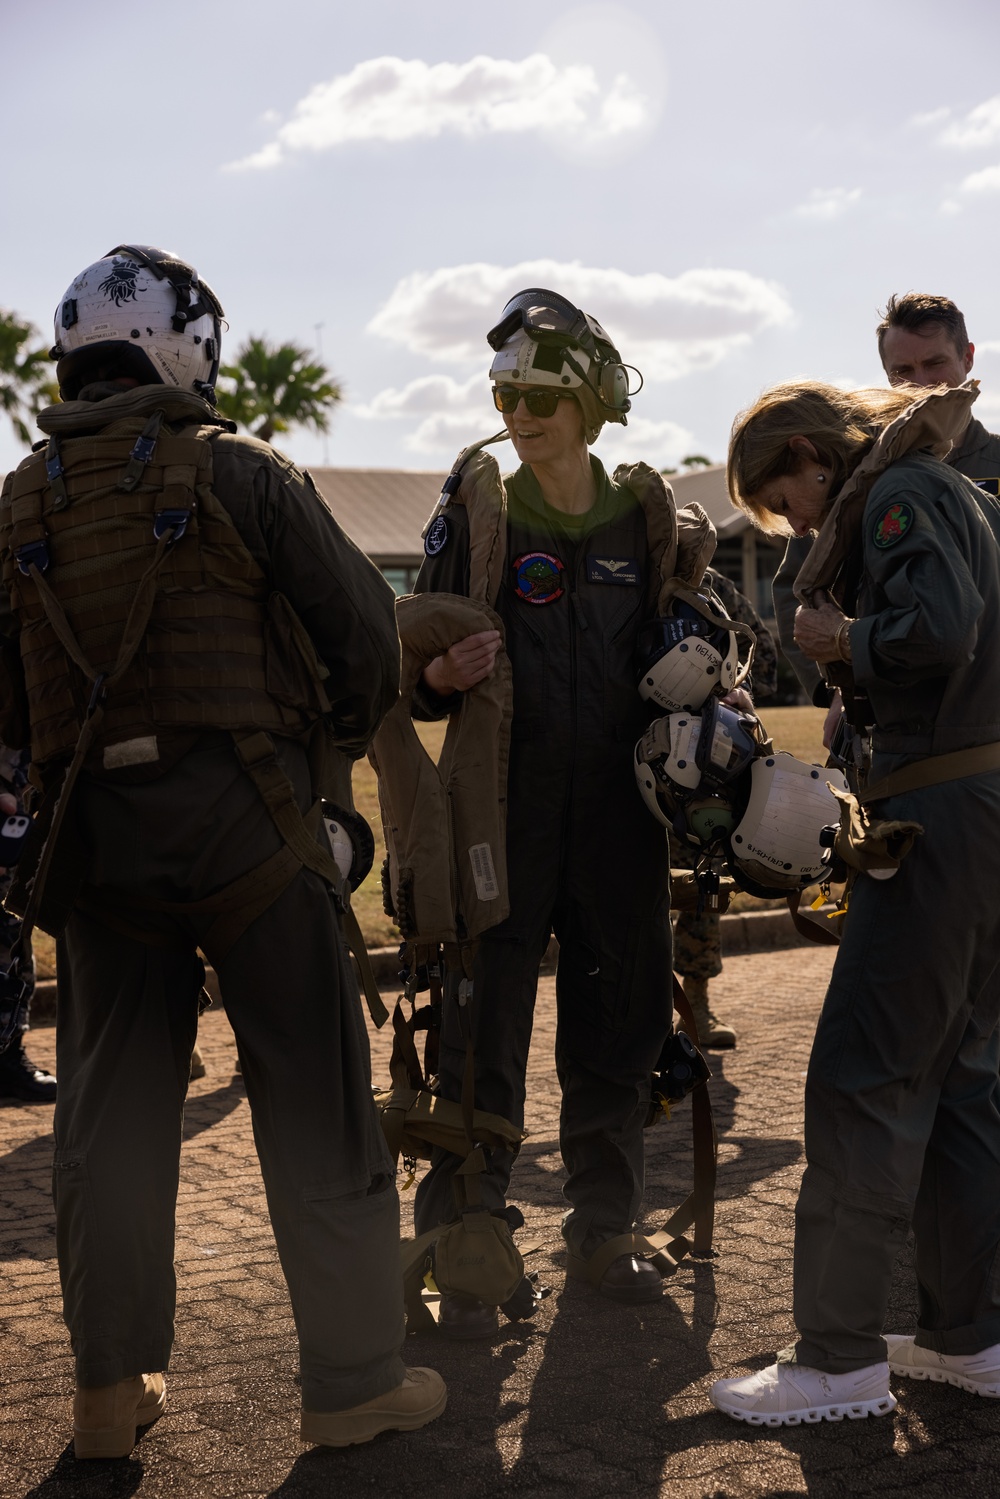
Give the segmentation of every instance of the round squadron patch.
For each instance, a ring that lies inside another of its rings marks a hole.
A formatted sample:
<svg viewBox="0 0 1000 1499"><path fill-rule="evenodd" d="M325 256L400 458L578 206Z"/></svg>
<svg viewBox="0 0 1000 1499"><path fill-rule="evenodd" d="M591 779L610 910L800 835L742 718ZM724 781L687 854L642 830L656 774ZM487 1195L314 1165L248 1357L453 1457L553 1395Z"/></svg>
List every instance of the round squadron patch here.
<svg viewBox="0 0 1000 1499"><path fill-rule="evenodd" d="M515 586L518 596L527 603L542 605L554 602L563 595L562 577L565 567L558 557L542 552L531 552L516 558L513 564Z"/></svg>
<svg viewBox="0 0 1000 1499"><path fill-rule="evenodd" d="M913 525L914 515L912 507L904 502L896 502L885 510L876 522L873 533L873 541L875 546L881 549L885 549L900 541Z"/></svg>
<svg viewBox="0 0 1000 1499"><path fill-rule="evenodd" d="M449 539L449 527L448 522L444 515L439 515L430 526L424 541L425 554L429 557L434 557L443 551Z"/></svg>

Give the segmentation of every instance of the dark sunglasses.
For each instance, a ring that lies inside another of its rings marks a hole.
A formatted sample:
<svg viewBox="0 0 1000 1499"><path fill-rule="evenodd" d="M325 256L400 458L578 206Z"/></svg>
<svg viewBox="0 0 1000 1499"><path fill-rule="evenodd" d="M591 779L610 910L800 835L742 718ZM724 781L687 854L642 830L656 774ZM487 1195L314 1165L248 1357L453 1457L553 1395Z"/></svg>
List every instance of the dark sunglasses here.
<svg viewBox="0 0 1000 1499"><path fill-rule="evenodd" d="M560 400L574 398L571 392L552 389L539 388L526 390L510 385L493 386L493 398L497 410L505 414L513 414L517 409L522 399L531 415L542 418L547 418L554 415Z"/></svg>

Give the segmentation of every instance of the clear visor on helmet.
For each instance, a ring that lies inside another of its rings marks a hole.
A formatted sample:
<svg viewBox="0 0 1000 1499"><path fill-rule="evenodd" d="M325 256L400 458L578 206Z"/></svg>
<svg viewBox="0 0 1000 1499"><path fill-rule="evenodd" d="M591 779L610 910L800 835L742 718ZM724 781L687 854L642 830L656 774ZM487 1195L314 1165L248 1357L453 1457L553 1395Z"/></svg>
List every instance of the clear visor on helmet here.
<svg viewBox="0 0 1000 1499"><path fill-rule="evenodd" d="M747 770L760 747L759 726L756 718L729 708L716 699L712 699L703 710L701 732L698 739L696 756L702 779L702 785L708 787L721 787L735 781Z"/></svg>

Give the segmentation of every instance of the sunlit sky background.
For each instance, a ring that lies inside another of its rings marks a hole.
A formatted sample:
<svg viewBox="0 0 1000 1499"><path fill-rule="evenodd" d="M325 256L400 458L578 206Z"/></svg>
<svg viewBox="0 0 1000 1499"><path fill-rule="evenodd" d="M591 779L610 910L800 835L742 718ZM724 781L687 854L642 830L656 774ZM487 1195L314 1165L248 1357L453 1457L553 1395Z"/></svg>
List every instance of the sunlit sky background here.
<svg viewBox="0 0 1000 1499"><path fill-rule="evenodd" d="M882 381L872 330L890 292L917 289L950 294L966 313L984 389L977 413L1000 428L1000 316L997 263L1000 192L1000 4L978 0L840 0L836 7L799 0L634 0L629 4L487 4L472 0L369 0L365 5L294 0L171 0L170 6L98 6L75 0L0 0L2 163L0 167L0 303L33 320L50 342L52 312L74 274L124 239L163 245L194 262L226 306L229 355L251 331L320 348L347 391L327 441L300 430L278 441L300 463L435 468L498 425L489 397L485 335L510 292L538 282L561 290L596 314L647 379L627 430L607 427L595 450L607 461L640 456L663 467L694 451L722 459L732 415L768 383L800 374L858 382ZM24 453L0 417L0 472Z"/></svg>

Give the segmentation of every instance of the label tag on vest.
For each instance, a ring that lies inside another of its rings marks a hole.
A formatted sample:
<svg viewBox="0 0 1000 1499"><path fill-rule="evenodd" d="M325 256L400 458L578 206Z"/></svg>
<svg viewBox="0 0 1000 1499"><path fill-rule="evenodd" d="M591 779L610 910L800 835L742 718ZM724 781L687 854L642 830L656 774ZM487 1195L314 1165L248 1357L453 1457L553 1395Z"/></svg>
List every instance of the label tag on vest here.
<svg viewBox="0 0 1000 1499"><path fill-rule="evenodd" d="M587 581L593 583L607 583L619 585L635 586L641 584L642 578L639 560L634 558L601 557L594 555L587 555Z"/></svg>
<svg viewBox="0 0 1000 1499"><path fill-rule="evenodd" d="M160 758L156 736L144 736L106 746L103 753L103 765L106 770L113 770L140 764L157 762Z"/></svg>
<svg viewBox="0 0 1000 1499"><path fill-rule="evenodd" d="M984 492L996 498L1000 498L1000 477L987 477L973 480L973 483Z"/></svg>
<svg viewBox="0 0 1000 1499"><path fill-rule="evenodd" d="M469 852L477 896L482 902L488 902L499 897L500 893L489 843L470 846Z"/></svg>

